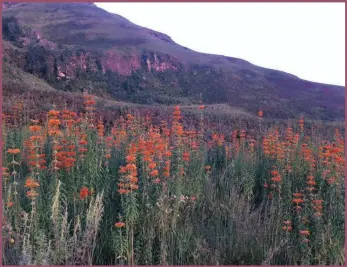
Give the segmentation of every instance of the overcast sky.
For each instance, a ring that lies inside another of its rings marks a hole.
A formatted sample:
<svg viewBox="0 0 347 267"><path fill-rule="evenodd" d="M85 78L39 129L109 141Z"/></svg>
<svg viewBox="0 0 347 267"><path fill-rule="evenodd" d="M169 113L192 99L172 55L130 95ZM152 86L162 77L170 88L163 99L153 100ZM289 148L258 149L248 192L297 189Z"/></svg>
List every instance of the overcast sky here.
<svg viewBox="0 0 347 267"><path fill-rule="evenodd" d="M177 43L199 52L210 53L240 58L260 66L284 71L307 80L338 85L345 85L345 3L340 3L94 3L98 6L110 12L118 14L139 25L167 34Z"/></svg>

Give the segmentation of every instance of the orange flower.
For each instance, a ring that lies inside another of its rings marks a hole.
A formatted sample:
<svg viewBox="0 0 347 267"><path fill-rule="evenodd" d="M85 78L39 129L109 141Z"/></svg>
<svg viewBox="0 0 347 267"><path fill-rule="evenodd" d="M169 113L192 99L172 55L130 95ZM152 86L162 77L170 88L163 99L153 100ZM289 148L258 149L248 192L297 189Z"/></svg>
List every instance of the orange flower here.
<svg viewBox="0 0 347 267"><path fill-rule="evenodd" d="M316 205L320 205L325 201L321 200L313 200L313 203Z"/></svg>
<svg viewBox="0 0 347 267"><path fill-rule="evenodd" d="M84 145L88 144L88 141L86 140L80 140L79 143L80 145Z"/></svg>
<svg viewBox="0 0 347 267"><path fill-rule="evenodd" d="M258 117L260 117L260 119L263 115L263 111L260 109L258 112Z"/></svg>
<svg viewBox="0 0 347 267"><path fill-rule="evenodd" d="M7 153L15 155L13 154L19 154L20 153L20 149L9 149L8 148Z"/></svg>
<svg viewBox="0 0 347 267"><path fill-rule="evenodd" d="M306 183L309 185L316 185L316 182L314 180L310 180Z"/></svg>
<svg viewBox="0 0 347 267"><path fill-rule="evenodd" d="M53 117L58 116L60 112L55 110L51 110L48 112L48 116L52 116Z"/></svg>
<svg viewBox="0 0 347 267"><path fill-rule="evenodd" d="M287 231L291 231L292 230L292 226L284 226L283 225L282 230Z"/></svg>
<svg viewBox="0 0 347 267"><path fill-rule="evenodd" d="M272 178L271 180L274 182L280 182L281 181L281 177L279 175L277 176Z"/></svg>
<svg viewBox="0 0 347 267"><path fill-rule="evenodd" d="M128 162L132 162L136 160L136 157L132 155L128 155L127 157L126 155L126 161Z"/></svg>
<svg viewBox="0 0 347 267"><path fill-rule="evenodd" d="M60 120L56 119L51 119L48 121L48 125L51 126L56 127L60 125L61 124Z"/></svg>
<svg viewBox="0 0 347 267"><path fill-rule="evenodd" d="M307 236L311 235L310 234L309 230L300 230L299 233L300 231L300 235Z"/></svg>
<svg viewBox="0 0 347 267"><path fill-rule="evenodd" d="M133 171L137 169L136 165L134 164L127 164L125 168L130 171Z"/></svg>
<svg viewBox="0 0 347 267"><path fill-rule="evenodd" d="M120 173L121 174L125 174L127 172L127 168L123 166L120 166L119 174Z"/></svg>
<svg viewBox="0 0 347 267"><path fill-rule="evenodd" d="M31 179L30 177L26 179L26 182L24 186L30 188L35 188L40 186L40 184L32 178Z"/></svg>
<svg viewBox="0 0 347 267"><path fill-rule="evenodd" d="M137 190L139 188L138 185L134 184L130 184L129 187L133 190Z"/></svg>
<svg viewBox="0 0 347 267"><path fill-rule="evenodd" d="M27 192L27 197L32 198L34 198L39 195L38 194L36 191L32 190Z"/></svg>
<svg viewBox="0 0 347 267"><path fill-rule="evenodd" d="M117 222L116 224L115 222L115 227L120 228L124 227L125 225L125 223L123 222Z"/></svg>
<svg viewBox="0 0 347 267"><path fill-rule="evenodd" d="M156 163L152 162L147 166L151 169L153 169L157 166Z"/></svg>
<svg viewBox="0 0 347 267"><path fill-rule="evenodd" d="M183 160L185 161L189 161L190 159L190 157L189 152L184 152L183 155Z"/></svg>
<svg viewBox="0 0 347 267"><path fill-rule="evenodd" d="M305 200L298 198L296 198L292 200L292 202L298 205L299 203L303 203L304 201Z"/></svg>
<svg viewBox="0 0 347 267"><path fill-rule="evenodd" d="M83 200L90 195L90 192L88 188L84 186L80 189L80 196L81 200Z"/></svg>
<svg viewBox="0 0 347 267"><path fill-rule="evenodd" d="M35 125L33 126L29 126L29 131L32 132L37 132L41 130L41 126Z"/></svg>
<svg viewBox="0 0 347 267"><path fill-rule="evenodd" d="M120 194L127 194L129 191L123 188L121 188L117 190Z"/></svg>
<svg viewBox="0 0 347 267"><path fill-rule="evenodd" d="M159 172L157 171L159 170L154 170L150 172L150 176L155 177L153 176L157 176Z"/></svg>
<svg viewBox="0 0 347 267"><path fill-rule="evenodd" d="M274 177L275 176L279 174L280 173L276 170L272 170L271 173Z"/></svg>

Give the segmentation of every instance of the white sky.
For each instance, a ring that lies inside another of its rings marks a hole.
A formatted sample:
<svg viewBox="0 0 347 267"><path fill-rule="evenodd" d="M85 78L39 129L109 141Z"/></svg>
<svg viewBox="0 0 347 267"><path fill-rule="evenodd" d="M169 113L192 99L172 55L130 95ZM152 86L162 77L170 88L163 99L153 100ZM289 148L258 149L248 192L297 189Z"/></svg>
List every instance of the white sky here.
<svg viewBox="0 0 347 267"><path fill-rule="evenodd" d="M134 23L169 35L177 43L199 52L229 56L243 59L260 66L285 71L306 80L339 85L345 85L345 3L339 3L94 3L99 7L122 16Z"/></svg>

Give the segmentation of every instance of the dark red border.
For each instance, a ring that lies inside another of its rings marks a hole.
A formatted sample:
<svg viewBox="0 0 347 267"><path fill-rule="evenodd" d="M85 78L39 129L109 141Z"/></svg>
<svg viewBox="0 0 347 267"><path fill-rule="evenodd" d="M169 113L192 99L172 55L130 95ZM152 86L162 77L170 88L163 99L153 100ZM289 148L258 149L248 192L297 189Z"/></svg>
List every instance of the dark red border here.
<svg viewBox="0 0 347 267"><path fill-rule="evenodd" d="M208 0L202 1L194 0L186 1L182 0L168 1L161 1L155 0L151 1L145 0L139 0L117 1L103 0L101 1L92 1L95 2L164 2L222 2L243 2L245 3L250 2L255 3L274 2L278 3L289 2L303 3L312 2L324 2L328 3L335 2L345 2L344 0L322 1L324 0L312 1L313 0L299 1L290 0L278 1L271 0L265 1L258 0L244 1L236 1L220 0L212 1ZM33 0L21 1L11 0L7 2L88 2L83 0L67 1L56 0L50 1L43 1L45 0L37 1ZM2 111L2 75L0 77L0 108ZM0 249L1 261L0 266L2 266L2 237L0 240ZM2 49L0 51L1 60L0 65L0 70L2 74ZM2 205L0 205L0 209L1 213L0 216L1 224L2 226ZM345 222L345 244L347 237L347 228ZM0 185L0 197L2 200L2 182ZM0 130L2 133L2 115L0 121ZM2 153L0 153L0 163L2 166ZM0 35L1 39L0 43L2 44L2 31L0 31ZM347 192L345 192L345 204L347 201ZM2 134L0 134L0 142L2 146ZM345 110L345 118L347 118L347 112L346 107ZM347 131L345 131L345 141L347 138ZM0 22L0 27L2 30L2 19ZM345 164L345 175L347 172L347 167ZM347 99L345 96L345 107L347 103ZM345 145L345 156L347 153L347 149ZM0 178L2 181L2 172L0 172ZM346 246L345 246L345 257L347 253ZM1 4L0 9L2 15L2 6ZM345 129L347 128L346 121L345 122ZM345 212L345 217L347 220L347 216ZM345 12L346 10L346 4L345 6ZM246 266L251 266L250 264ZM346 25L346 20L345 23ZM345 83L346 85L346 80ZM193 265L188 265L191 266ZM237 265L240 266L242 265Z"/></svg>
<svg viewBox="0 0 347 267"><path fill-rule="evenodd" d="M1 44L0 55L1 59L0 64L1 77L0 75L0 107L2 112L2 101L3 103L2 94L2 30L0 32L0 40ZM0 182L0 197L2 201L1 205L0 206L0 216L1 226L3 226L2 220L3 212L3 208L2 210L3 205L2 190L2 170L0 173L1 184ZM2 149L2 144L3 140L2 139L2 117L1 115L0 122L0 132L1 132L0 137L1 151ZM2 250L3 252L2 245L2 237L0 240L0 249L1 261L0 265L2 266ZM0 162L2 168L2 161L3 163L2 156L2 151L0 154ZM0 28L2 29L2 18L0 21ZM0 9L1 15L2 13L2 5L1 3Z"/></svg>
<svg viewBox="0 0 347 267"><path fill-rule="evenodd" d="M343 0L331 0L333 1L319 0L314 1L312 0L299 1L291 0L285 0L281 1L269 0L265 1L257 0L244 1L240 0L239 1L221 0L217 0L213 1L209 0L204 0L200 1L196 0L187 0L189 1L181 0L173 0L169 1L153 0L152 1L146 0L135 0L119 1L105 0L89 1L81 0L71 1L53 0L49 1L45 0L29 0L25 1L14 0L10 0L5 2L60 2L81 2L79 3L88 2L121 2L125 3L132 2L136 3L137 2L160 2L164 3L167 2L171 3L178 2L184 2L191 3L198 2L196 3L203 2L208 2L212 3L219 2L232 2L245 3L249 2L254 3L258 2L259 3L275 3L273 2L280 3L292 2L297 3L307 3L314 2L312 3L323 2L328 3L337 2L335 3L342 2L346 2Z"/></svg>

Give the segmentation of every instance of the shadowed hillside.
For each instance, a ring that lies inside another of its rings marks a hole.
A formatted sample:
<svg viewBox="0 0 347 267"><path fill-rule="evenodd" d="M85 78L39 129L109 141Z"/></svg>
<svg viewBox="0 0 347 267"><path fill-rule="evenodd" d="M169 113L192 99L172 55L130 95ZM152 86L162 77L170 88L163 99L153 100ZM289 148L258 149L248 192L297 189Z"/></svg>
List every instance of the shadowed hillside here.
<svg viewBox="0 0 347 267"><path fill-rule="evenodd" d="M309 119L344 120L344 87L327 85L305 81L284 72L262 68L240 59L199 53L176 44L169 36L134 24L119 15L109 13L91 4L63 3L4 3L3 8L3 61L37 77L56 89L69 92L81 92L86 89L97 96L123 101L150 105L197 104L201 95L205 104L226 104L254 113L261 107L264 111L265 117L278 119L293 118L302 115ZM28 82L23 82L23 90L28 89Z"/></svg>

